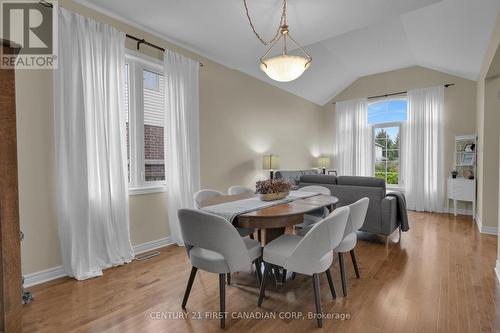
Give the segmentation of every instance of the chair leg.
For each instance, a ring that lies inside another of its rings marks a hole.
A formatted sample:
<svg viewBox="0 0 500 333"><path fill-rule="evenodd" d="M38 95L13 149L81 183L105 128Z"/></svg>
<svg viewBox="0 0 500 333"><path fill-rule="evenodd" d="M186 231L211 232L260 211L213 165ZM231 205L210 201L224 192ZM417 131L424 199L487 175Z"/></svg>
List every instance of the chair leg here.
<svg viewBox="0 0 500 333"><path fill-rule="evenodd" d="M182 309L185 309L186 307L187 301L195 278L198 268L193 266L191 271L187 286L185 292L182 304Z"/></svg>
<svg viewBox="0 0 500 333"><path fill-rule="evenodd" d="M339 260L339 264L341 276L342 286L344 298L345 297L347 296L347 281L345 271L344 259L342 251L338 253Z"/></svg>
<svg viewBox="0 0 500 333"><path fill-rule="evenodd" d="M292 272L292 279L293 281L296 277L296 272Z"/></svg>
<svg viewBox="0 0 500 333"><path fill-rule="evenodd" d="M249 238L253 240L254 240L254 234L253 233L249 235Z"/></svg>
<svg viewBox="0 0 500 333"><path fill-rule="evenodd" d="M261 285L262 281L261 261L259 257L258 258L254 261L256 272L258 283L259 287Z"/></svg>
<svg viewBox="0 0 500 333"><path fill-rule="evenodd" d="M332 276L330 269L327 269L326 272L328 282L332 296L333 299L336 299L336 292L335 287Z"/></svg>
<svg viewBox="0 0 500 333"><path fill-rule="evenodd" d="M353 264L356 276L359 280L360 276L359 269L357 263L357 261L354 250L353 248L352 250L350 250L351 259Z"/></svg>
<svg viewBox="0 0 500 333"><path fill-rule="evenodd" d="M283 267L282 273L283 273L281 282L284 283L286 282L287 270L284 268Z"/></svg>
<svg viewBox="0 0 500 333"><path fill-rule="evenodd" d="M262 234L261 229L258 229L257 232L258 241L262 243Z"/></svg>
<svg viewBox="0 0 500 333"><path fill-rule="evenodd" d="M320 285L319 274L315 273L312 277L313 279L313 283L315 300L317 319L317 323L320 328L322 327L322 313L321 304Z"/></svg>
<svg viewBox="0 0 500 333"><path fill-rule="evenodd" d="M221 273L223 274L219 274L220 304L220 328L224 328L225 326L225 275L227 274Z"/></svg>
<svg viewBox="0 0 500 333"><path fill-rule="evenodd" d="M264 275L263 273L262 281L260 289L260 293L258 303L258 307L261 307L263 300L265 296L265 290L271 267L271 264L265 262Z"/></svg>
<svg viewBox="0 0 500 333"><path fill-rule="evenodd" d="M231 283L231 274L230 273L226 273L227 281L227 285L230 285Z"/></svg>

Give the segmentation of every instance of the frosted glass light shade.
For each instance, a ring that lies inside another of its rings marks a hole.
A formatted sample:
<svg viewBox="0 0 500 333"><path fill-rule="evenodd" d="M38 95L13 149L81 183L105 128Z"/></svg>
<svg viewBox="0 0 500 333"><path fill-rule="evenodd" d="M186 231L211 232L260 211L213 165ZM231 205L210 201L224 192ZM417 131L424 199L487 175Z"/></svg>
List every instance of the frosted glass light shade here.
<svg viewBox="0 0 500 333"><path fill-rule="evenodd" d="M292 81L300 77L309 66L310 64L309 59L300 56L288 55L281 55L273 57L263 60L259 68L268 75L272 79L276 81L283 82L287 82Z"/></svg>

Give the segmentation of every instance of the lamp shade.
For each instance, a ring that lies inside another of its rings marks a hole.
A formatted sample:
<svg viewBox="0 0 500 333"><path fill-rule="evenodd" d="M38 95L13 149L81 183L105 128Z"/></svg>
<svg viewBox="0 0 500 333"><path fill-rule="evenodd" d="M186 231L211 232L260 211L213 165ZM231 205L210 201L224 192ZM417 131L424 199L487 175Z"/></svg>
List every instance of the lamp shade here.
<svg viewBox="0 0 500 333"><path fill-rule="evenodd" d="M328 157L318 157L318 162L317 160L318 166L318 167L322 168L326 168L330 167L330 158Z"/></svg>
<svg viewBox="0 0 500 333"><path fill-rule="evenodd" d="M263 60L260 66L261 70L265 72L270 78L276 81L283 82L287 82L292 81L300 77L309 66L310 64L310 60L304 57L291 55L280 55Z"/></svg>
<svg viewBox="0 0 500 333"><path fill-rule="evenodd" d="M266 170L275 170L279 168L279 156L277 155L264 155L263 158L263 164L262 168Z"/></svg>

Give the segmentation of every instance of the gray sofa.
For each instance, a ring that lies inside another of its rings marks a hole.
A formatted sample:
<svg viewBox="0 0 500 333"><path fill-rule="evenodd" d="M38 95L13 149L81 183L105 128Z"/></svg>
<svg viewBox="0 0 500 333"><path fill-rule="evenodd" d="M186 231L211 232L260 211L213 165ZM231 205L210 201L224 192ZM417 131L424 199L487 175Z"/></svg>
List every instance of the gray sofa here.
<svg viewBox="0 0 500 333"><path fill-rule="evenodd" d="M294 188L298 188L299 181L301 176L312 175L318 175L319 173L317 169L307 169L305 170L297 170L293 171L279 170L274 173L274 179L284 179L289 181L293 183Z"/></svg>
<svg viewBox="0 0 500 333"><path fill-rule="evenodd" d="M372 177L334 176L333 175L301 175L298 184L298 188L311 185L318 185L326 187L330 189L333 196L337 197L339 200L337 207L348 205L364 197L368 197L370 201L364 224L360 230L371 233L388 236L394 232L399 226L399 222L397 216L397 198L390 196L386 196L386 188L384 180Z"/></svg>

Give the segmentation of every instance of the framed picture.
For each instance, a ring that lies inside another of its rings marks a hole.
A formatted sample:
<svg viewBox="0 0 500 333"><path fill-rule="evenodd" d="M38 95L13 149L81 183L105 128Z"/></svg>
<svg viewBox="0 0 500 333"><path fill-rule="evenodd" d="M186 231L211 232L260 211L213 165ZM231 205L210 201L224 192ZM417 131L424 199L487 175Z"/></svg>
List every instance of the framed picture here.
<svg viewBox="0 0 500 333"><path fill-rule="evenodd" d="M467 153L467 152L463 154L461 164L464 165L474 165L474 153Z"/></svg>

